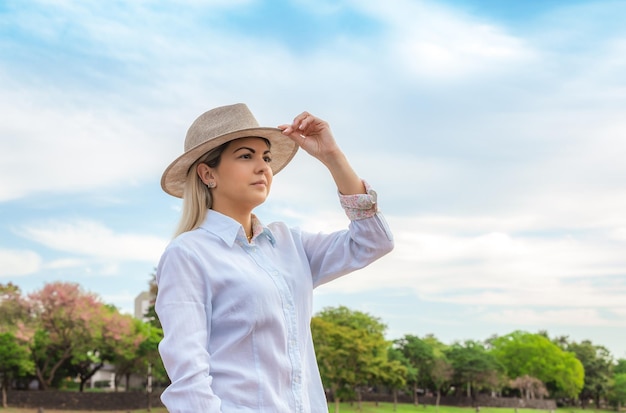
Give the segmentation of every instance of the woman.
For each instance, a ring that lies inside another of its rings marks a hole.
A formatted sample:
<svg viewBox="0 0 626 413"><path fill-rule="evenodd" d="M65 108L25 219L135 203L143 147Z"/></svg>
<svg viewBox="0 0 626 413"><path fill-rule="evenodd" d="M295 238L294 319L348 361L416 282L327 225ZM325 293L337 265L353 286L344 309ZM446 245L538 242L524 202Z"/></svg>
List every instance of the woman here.
<svg viewBox="0 0 626 413"><path fill-rule="evenodd" d="M177 235L164 252L157 269L158 293L155 308L163 327L164 337L158 348L172 384L163 392L162 400L170 412L308 412L319 413L329 411L317 367L310 329L313 288L369 264L393 249L392 235L377 209L376 196L355 173L335 141L327 123L306 112L297 116L292 123L273 128L261 128L244 103L216 108L203 114L190 127L185 142L185 152L168 167L162 176L162 187L168 194L183 198L183 211ZM267 199L273 178L294 156L299 146L326 165L336 182L341 203L351 221L348 229L330 234L312 234L291 228L280 222L264 226L252 211Z"/></svg>

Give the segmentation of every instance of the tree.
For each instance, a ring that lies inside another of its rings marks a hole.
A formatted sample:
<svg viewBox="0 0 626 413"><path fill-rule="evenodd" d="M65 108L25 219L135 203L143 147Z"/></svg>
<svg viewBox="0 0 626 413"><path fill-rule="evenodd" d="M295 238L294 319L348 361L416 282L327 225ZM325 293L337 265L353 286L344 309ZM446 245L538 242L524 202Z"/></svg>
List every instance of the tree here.
<svg viewBox="0 0 626 413"><path fill-rule="evenodd" d="M568 345L566 350L573 352L581 363L584 369L584 384L579 396L582 405L585 407L588 400L593 399L598 409L600 408L600 402L602 398L606 396L609 390L611 375L612 377L613 358L606 347L595 345L588 340L585 340L580 343L573 342Z"/></svg>
<svg viewBox="0 0 626 413"><path fill-rule="evenodd" d="M158 344L161 340L163 336L162 330L140 320L133 320L133 333L122 339L121 343L117 346L113 361L115 368L115 389L117 389L121 378L125 378L126 382L125 389L129 391L129 379L131 374L145 375L150 370L152 370L152 374L158 381L164 381L167 377L158 352Z"/></svg>
<svg viewBox="0 0 626 413"><path fill-rule="evenodd" d="M618 359L615 364L613 369L613 373L615 374L619 374L626 373L626 359Z"/></svg>
<svg viewBox="0 0 626 413"><path fill-rule="evenodd" d="M360 409L361 403L361 393L368 384L379 381L384 375L383 369L387 361L387 351L389 343L384 339L384 333L386 326L377 318L365 313L351 310L343 306L333 308L327 308L318 313L312 320L312 333L318 356L318 362L323 381L332 389L337 389L335 395L342 394L352 391L356 393ZM337 403L338 397L334 397Z"/></svg>
<svg viewBox="0 0 626 413"><path fill-rule="evenodd" d="M23 322L28 316L28 310L22 297L19 287L11 283L6 284L0 284L0 331L5 331L14 330L20 322Z"/></svg>
<svg viewBox="0 0 626 413"><path fill-rule="evenodd" d="M455 343L444 353L454 369L454 380L461 386L465 386L467 397L472 397L478 391L485 388L493 389L499 385L499 373L502 369L502 367L493 355L487 351L484 345L476 341L468 340L463 343Z"/></svg>
<svg viewBox="0 0 626 413"><path fill-rule="evenodd" d="M407 361L403 355L398 349L391 347L388 349L387 360L381 367L382 375L380 379L380 383L392 390L393 395L394 411L397 411L398 399L398 391L406 386L407 380L406 381L408 369Z"/></svg>
<svg viewBox="0 0 626 413"><path fill-rule="evenodd" d="M436 407L438 412L441 395L441 391L444 387L448 385L453 376L454 372L453 366L451 364L443 354L434 358L431 368L431 380L433 384L434 388L436 392Z"/></svg>
<svg viewBox="0 0 626 413"><path fill-rule="evenodd" d="M90 332L91 336L85 340L82 346L78 346L73 350L70 362L72 370L78 377L80 381L80 392L84 391L85 384L93 377L95 373L103 367L105 363L113 361L118 353L134 345L137 347L143 338L134 334L134 319L129 315L123 315L113 306L101 304L98 308L91 320Z"/></svg>
<svg viewBox="0 0 626 413"><path fill-rule="evenodd" d="M612 385L611 385L609 394L611 402L614 403L617 408L617 411L620 411L621 407L626 403L626 373L619 373L614 376Z"/></svg>
<svg viewBox="0 0 626 413"><path fill-rule="evenodd" d="M149 321L150 324L162 330L161 324L155 309L155 300L153 299L150 304L146 312L145 316ZM151 297L154 298L157 296L158 290L158 286L156 280L156 270L150 274L149 287L149 292Z"/></svg>
<svg viewBox="0 0 626 413"><path fill-rule="evenodd" d="M59 379L58 374L62 368L68 368L72 366L72 358L74 358L74 368L92 351L105 322L102 315L104 306L96 295L83 291L78 284L56 282L47 284L40 290L29 295L29 304L32 317L37 323L34 337L31 343L31 350L37 376L41 389L48 389Z"/></svg>
<svg viewBox="0 0 626 413"><path fill-rule="evenodd" d="M536 378L526 375L518 377L510 381L510 387L519 390L522 398L529 399L542 398L548 396L548 392L543 382Z"/></svg>
<svg viewBox="0 0 626 413"><path fill-rule="evenodd" d="M19 378L32 372L34 367L27 347L18 340L13 334L6 332L0 334L0 383L2 394L2 407L7 408L7 393L12 379Z"/></svg>
<svg viewBox="0 0 626 413"><path fill-rule="evenodd" d="M312 336L315 344L316 354L320 375L325 388L331 392L335 405L335 413L339 413L339 404L341 399L348 397L353 393L356 381L355 372L352 367L358 364L358 332L351 328L338 325L318 317L313 317L311 323Z"/></svg>
<svg viewBox="0 0 626 413"><path fill-rule="evenodd" d="M426 381L430 376L430 372L434 357L433 347L427 342L414 335L407 334L402 338L395 341L395 345L402 353L406 359L414 369L416 373L410 377L410 383L413 387L413 393L414 403L417 407L419 403L418 398L418 389L420 384L425 385Z"/></svg>
<svg viewBox="0 0 626 413"><path fill-rule="evenodd" d="M541 380L547 387L552 386L555 392L559 392L566 397L577 397L584 384L584 370L582 364L573 353L562 350L558 345L553 343L545 336L541 334L533 334L521 331L516 331L507 335L493 339L491 343L492 347L492 353L504 367L509 378L513 379L527 375Z"/></svg>

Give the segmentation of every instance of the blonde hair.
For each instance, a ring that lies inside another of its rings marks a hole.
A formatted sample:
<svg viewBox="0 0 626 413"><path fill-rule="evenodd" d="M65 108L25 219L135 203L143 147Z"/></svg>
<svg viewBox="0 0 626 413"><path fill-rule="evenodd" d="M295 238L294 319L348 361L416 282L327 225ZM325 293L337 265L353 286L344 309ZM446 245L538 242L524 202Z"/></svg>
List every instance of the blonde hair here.
<svg viewBox="0 0 626 413"><path fill-rule="evenodd" d="M201 162L212 168L216 168L219 164L222 152L230 142L226 142L208 152L199 158L189 169L185 183L183 194L183 198L182 213L176 230L173 237L175 237L185 232L193 230L199 227L206 217L207 210L212 208L212 198L211 191L198 176L197 167Z"/></svg>

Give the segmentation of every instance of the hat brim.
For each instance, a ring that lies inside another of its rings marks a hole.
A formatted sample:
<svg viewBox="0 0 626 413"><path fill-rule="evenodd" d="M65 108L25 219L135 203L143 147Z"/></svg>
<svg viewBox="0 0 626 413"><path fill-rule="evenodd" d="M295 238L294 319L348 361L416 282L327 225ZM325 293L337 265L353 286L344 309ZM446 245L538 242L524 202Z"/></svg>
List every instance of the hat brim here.
<svg viewBox="0 0 626 413"><path fill-rule="evenodd" d="M271 144L272 161L270 165L274 176L287 165L295 155L298 149L298 145L292 140L283 134L279 128L259 127L255 128L243 129L220 136L203 143L187 151L172 162L165 170L161 179L161 187L166 193L179 198L183 197L185 183L191 166L203 155L212 149L232 140L249 137L259 137L268 139Z"/></svg>

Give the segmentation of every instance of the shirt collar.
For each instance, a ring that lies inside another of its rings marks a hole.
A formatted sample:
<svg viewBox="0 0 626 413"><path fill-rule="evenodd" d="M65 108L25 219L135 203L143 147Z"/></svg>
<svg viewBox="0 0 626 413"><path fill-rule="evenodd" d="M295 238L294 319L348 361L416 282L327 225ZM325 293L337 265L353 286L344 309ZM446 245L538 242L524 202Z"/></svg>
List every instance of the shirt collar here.
<svg viewBox="0 0 626 413"><path fill-rule="evenodd" d="M232 247L235 242L238 238L245 240L246 238L245 231L239 222L219 212L209 209L207 212L204 222L199 226L204 230L217 236L224 241L227 245ZM265 237L269 240L273 247L276 241L270 229L262 225L262 224L254 214L252 215L253 239Z"/></svg>

